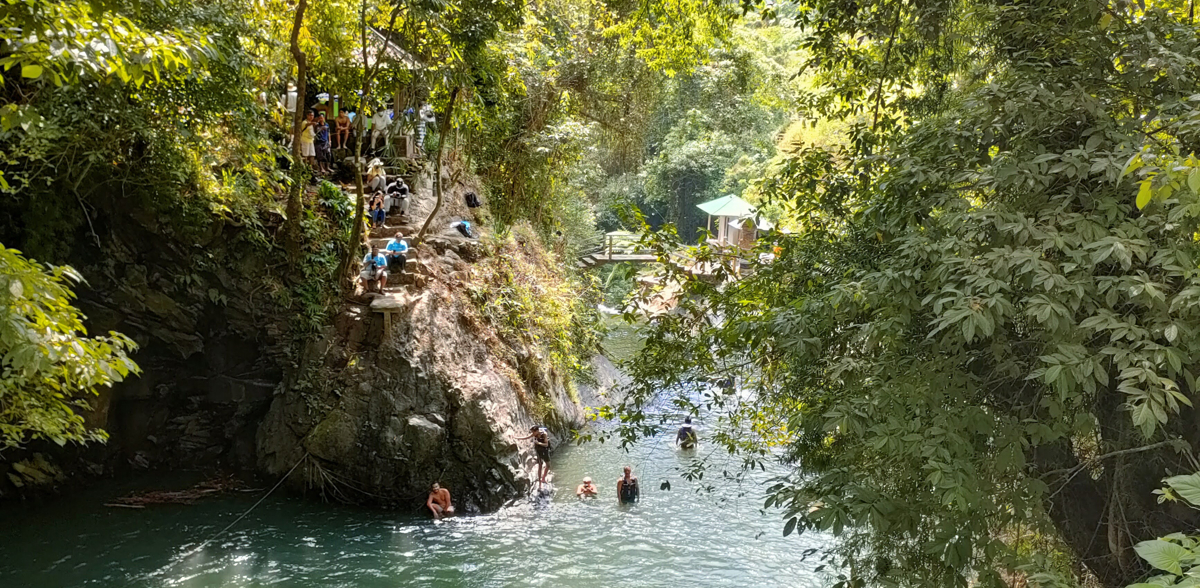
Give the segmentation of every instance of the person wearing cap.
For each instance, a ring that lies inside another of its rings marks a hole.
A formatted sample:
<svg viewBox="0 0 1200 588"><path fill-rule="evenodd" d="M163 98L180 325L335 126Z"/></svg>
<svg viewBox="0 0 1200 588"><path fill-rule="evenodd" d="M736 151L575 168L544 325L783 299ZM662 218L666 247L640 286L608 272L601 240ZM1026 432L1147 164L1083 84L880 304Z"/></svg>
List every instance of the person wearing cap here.
<svg viewBox="0 0 1200 588"><path fill-rule="evenodd" d="M287 122L289 126L294 119L294 115L297 109L298 97L297 87L292 81L287 84L287 92L280 97L280 105L288 115Z"/></svg>
<svg viewBox="0 0 1200 588"><path fill-rule="evenodd" d="M387 273L387 260L379 251L378 246L373 246L370 253L365 256L362 262L364 267L360 273L360 278L365 290L369 285L369 281L374 279L379 281L381 290L386 287Z"/></svg>
<svg viewBox="0 0 1200 588"><path fill-rule="evenodd" d="M431 491L428 496L426 505L432 513L435 520L454 514L454 508L452 504L449 491L435 482L432 485Z"/></svg>
<svg viewBox="0 0 1200 588"><path fill-rule="evenodd" d="M397 231L393 239L390 240L386 246L388 260L389 270L393 271L398 275L403 272L406 264L409 247L407 243L404 239L401 231Z"/></svg>
<svg viewBox="0 0 1200 588"><path fill-rule="evenodd" d="M370 161L365 188L370 192L385 191L387 186L387 175L384 167L381 161L377 158Z"/></svg>
<svg viewBox="0 0 1200 588"><path fill-rule="evenodd" d="M534 449L537 460L538 470L537 476L540 484L545 484L545 478L549 471L548 465L550 450L550 442L549 435L545 428L537 425L530 428L530 435L517 439L519 440L534 439Z"/></svg>
<svg viewBox="0 0 1200 588"><path fill-rule="evenodd" d="M694 449L698 442L698 435L696 430L692 423L691 416L685 417L684 424L678 429L676 440L676 445L683 449Z"/></svg>
<svg viewBox="0 0 1200 588"><path fill-rule="evenodd" d="M578 486L576 491L577 497L581 499L586 498L594 498L598 495L598 490L590 477L584 477L581 484Z"/></svg>

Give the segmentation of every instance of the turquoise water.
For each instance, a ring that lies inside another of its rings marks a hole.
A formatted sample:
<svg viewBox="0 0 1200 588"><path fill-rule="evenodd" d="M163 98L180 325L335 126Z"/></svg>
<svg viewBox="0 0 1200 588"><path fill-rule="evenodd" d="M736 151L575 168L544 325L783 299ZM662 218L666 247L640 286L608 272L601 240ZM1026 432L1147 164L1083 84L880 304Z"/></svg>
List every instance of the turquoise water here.
<svg viewBox="0 0 1200 588"><path fill-rule="evenodd" d="M559 484L554 496L539 503L526 502L491 515L455 518L436 524L423 517L326 504L282 494L270 497L225 535L193 554L198 545L235 519L258 499L258 494L227 495L188 505L161 505L140 510L105 507L102 503L148 481L104 485L35 507L0 509L0 588L124 587L320 587L473 586L667 587L822 586L815 557L802 562L802 551L827 545L827 539L813 535L783 537L778 512L761 512L764 484L772 473L756 472L740 484L722 478L719 460L704 481L714 487L708 491L682 479L679 470L695 458L672 449L669 437L644 441L627 454L609 442L559 448L551 462ZM630 508L616 505L615 482L623 465L632 465L642 480L643 500ZM584 475L591 475L600 488L600 498L582 503L574 497L574 487ZM149 487L174 490L188 485L160 478ZM659 489L663 480L672 483L669 492Z"/></svg>

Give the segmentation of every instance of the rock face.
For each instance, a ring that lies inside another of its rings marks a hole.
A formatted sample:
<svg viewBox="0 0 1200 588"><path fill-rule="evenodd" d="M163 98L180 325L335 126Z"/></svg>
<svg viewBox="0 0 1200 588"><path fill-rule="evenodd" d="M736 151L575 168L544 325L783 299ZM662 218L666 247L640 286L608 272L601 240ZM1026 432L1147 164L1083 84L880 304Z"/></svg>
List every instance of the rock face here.
<svg viewBox="0 0 1200 588"><path fill-rule="evenodd" d="M275 398L257 436L260 466L271 475L284 475L300 463L290 482L339 500L415 509L421 509L433 481L450 489L461 511L491 511L528 492L534 467L531 441L517 441L532 425L545 423L551 428L556 446L567 438L569 429L583 425L586 415L564 379L535 359L535 350L521 350L528 361L511 362L496 352L497 340L482 324L458 277L470 271L461 257L474 255L475 242L460 247L437 240L419 249L412 275L425 277L423 288L406 279L407 289L398 294L400 310L390 316L391 329L385 332L383 314L361 305L344 308L335 326L309 345L305 362L309 367L285 393ZM597 397L591 386L580 391L590 400Z"/></svg>

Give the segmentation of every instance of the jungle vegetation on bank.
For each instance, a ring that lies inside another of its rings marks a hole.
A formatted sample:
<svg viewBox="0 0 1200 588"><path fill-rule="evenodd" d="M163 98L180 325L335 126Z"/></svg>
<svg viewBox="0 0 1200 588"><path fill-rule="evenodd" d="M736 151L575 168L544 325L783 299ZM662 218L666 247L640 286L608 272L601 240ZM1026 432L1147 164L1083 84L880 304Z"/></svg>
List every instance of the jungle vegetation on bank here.
<svg viewBox="0 0 1200 588"><path fill-rule="evenodd" d="M763 199L783 208L800 230L764 242L762 252L778 246L774 262L757 264L752 275L721 288L667 267L689 294L678 313L654 321L645 350L631 365L638 390L618 413L628 435L654 433L658 424L641 410L660 389L710 390L698 404L681 394L676 400L683 409L723 408L716 439L752 464L781 455L797 469L773 487L766 505L784 509L785 533L816 529L835 533L841 541L827 556L842 572L840 586L1124 586L1161 573L1149 585L1195 585L1196 541L1184 535L1200 524L1197 461L1196 365L1200 357L1200 195L1200 41L1191 2L960 1L800 1L793 16L817 82L797 97L812 123L839 121L842 136L833 142L796 141L753 186ZM746 390L736 396L708 383L735 376ZM674 234L664 230L653 241L673 249ZM702 248L696 254L720 264L717 252Z"/></svg>

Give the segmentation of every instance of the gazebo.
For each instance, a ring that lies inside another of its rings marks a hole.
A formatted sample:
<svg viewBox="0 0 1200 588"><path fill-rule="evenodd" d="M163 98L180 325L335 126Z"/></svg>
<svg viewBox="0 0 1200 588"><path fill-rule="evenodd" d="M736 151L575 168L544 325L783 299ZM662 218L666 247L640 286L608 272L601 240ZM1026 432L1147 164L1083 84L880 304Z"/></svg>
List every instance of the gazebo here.
<svg viewBox="0 0 1200 588"><path fill-rule="evenodd" d="M708 231L712 231L713 217L717 218L717 231L716 242L721 245L736 246L744 248L749 248L753 246L759 229L769 230L769 223L759 222L755 219L757 209L745 200L735 195L731 194L696 206L708 215Z"/></svg>

